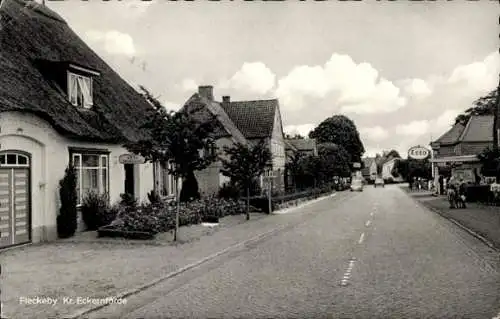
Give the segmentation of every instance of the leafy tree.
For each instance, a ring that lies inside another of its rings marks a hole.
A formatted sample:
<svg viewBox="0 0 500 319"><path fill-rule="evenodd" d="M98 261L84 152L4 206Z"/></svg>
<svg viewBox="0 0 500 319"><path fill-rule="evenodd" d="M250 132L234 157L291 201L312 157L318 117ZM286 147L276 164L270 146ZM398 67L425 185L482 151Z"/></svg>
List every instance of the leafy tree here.
<svg viewBox="0 0 500 319"><path fill-rule="evenodd" d="M272 158L270 151L264 140L261 140L260 142L254 145L246 145L239 143L237 143L230 147L226 146L224 148L225 153L228 155L229 159L221 158L223 168L221 171L224 176L230 177L232 182L243 187L246 191L247 204L246 211L246 219L249 220L249 207L250 189L254 180L264 173L265 170Z"/></svg>
<svg viewBox="0 0 500 319"><path fill-rule="evenodd" d="M290 162L289 160L286 164L286 168L288 172L289 176L291 176L293 188L295 192L297 188L297 184L300 178L299 176L301 173L301 161L304 156L303 153L298 152L294 154L293 153L290 157Z"/></svg>
<svg viewBox="0 0 500 319"><path fill-rule="evenodd" d="M326 174L330 180L334 176L348 177L350 174L350 156L345 148L336 144L330 143L323 143L318 145L318 153L324 164L323 165L326 170L327 170Z"/></svg>
<svg viewBox="0 0 500 319"><path fill-rule="evenodd" d="M391 174L396 177L403 177L405 180L409 181L413 179L413 177L419 177L428 179L432 177L431 166L431 162L427 159L422 160L408 159L400 159L396 161L396 162Z"/></svg>
<svg viewBox="0 0 500 319"><path fill-rule="evenodd" d="M397 151L393 149L389 151L385 154L385 156L387 159L392 158L401 158L401 157L398 151Z"/></svg>
<svg viewBox="0 0 500 319"><path fill-rule="evenodd" d="M144 98L152 105L152 112L146 115L148 121L141 127L148 133L148 138L128 143L125 146L129 151L141 155L149 162L172 163L171 167L168 170L176 179L177 190L179 190L179 179L186 179L193 174L194 171L201 170L209 166L216 158L215 154L200 151L214 148L215 142L212 136L216 123L216 117L211 117L201 122L195 118L194 114L202 109L196 108L192 110L182 109L179 112L169 111L145 88L141 86ZM178 192L176 196L177 207L176 216L176 224L174 236L174 240L177 240L177 235L179 223L179 204L180 200Z"/></svg>
<svg viewBox="0 0 500 319"><path fill-rule="evenodd" d="M495 113L496 107L498 103L498 88L491 91L485 96L481 97L473 102L473 107L466 109L463 113L458 115L455 119L455 124L459 123L466 124L469 119L472 115L494 115Z"/></svg>
<svg viewBox="0 0 500 319"><path fill-rule="evenodd" d="M477 156L482 165L481 174L487 176L495 176L497 181L500 181L500 150L497 148L490 148L488 147L479 154Z"/></svg>
<svg viewBox="0 0 500 319"><path fill-rule="evenodd" d="M349 163L357 162L361 162L361 158L365 150L357 129L353 121L344 115L335 115L321 122L319 126L309 133L309 138L316 138L318 143L332 143L343 146L349 155Z"/></svg>

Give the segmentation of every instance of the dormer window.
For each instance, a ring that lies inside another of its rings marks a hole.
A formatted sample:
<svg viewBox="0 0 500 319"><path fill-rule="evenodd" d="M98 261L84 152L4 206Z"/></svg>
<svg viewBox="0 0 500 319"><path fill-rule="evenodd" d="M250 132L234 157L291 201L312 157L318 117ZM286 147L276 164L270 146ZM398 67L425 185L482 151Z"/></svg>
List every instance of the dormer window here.
<svg viewBox="0 0 500 319"><path fill-rule="evenodd" d="M81 75L68 71L68 96L70 103L76 106L87 108L91 108L93 104L92 78L88 76Z"/></svg>

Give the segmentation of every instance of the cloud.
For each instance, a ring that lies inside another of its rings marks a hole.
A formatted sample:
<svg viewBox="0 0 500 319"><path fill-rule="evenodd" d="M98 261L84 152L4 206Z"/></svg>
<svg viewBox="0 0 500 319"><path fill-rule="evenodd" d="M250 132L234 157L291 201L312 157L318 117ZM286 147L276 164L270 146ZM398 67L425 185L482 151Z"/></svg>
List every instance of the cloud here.
<svg viewBox="0 0 500 319"><path fill-rule="evenodd" d="M90 30L85 35L88 40L92 42L98 43L103 46L105 51L110 54L115 55L119 55L134 56L136 52L133 39L129 34L119 32L114 30L110 31L102 32L104 31Z"/></svg>
<svg viewBox="0 0 500 319"><path fill-rule="evenodd" d="M429 122L426 120L422 120L418 121L413 121L409 123L405 124L400 124L396 126L395 130L396 134L406 136L419 136L428 132L429 128Z"/></svg>
<svg viewBox="0 0 500 319"><path fill-rule="evenodd" d="M350 56L334 53L323 66L310 66L304 65L295 67L284 77L279 79L276 94L286 109L290 111L297 111L306 106L309 98L326 99L335 108L345 113L369 114L393 112L405 106L407 101L401 94L401 90L390 81L379 76L378 71L369 64L365 62L358 64L352 60Z"/></svg>
<svg viewBox="0 0 500 319"><path fill-rule="evenodd" d="M182 81L181 88L184 91L197 91L198 85L196 81L192 79L188 78Z"/></svg>
<svg viewBox="0 0 500 319"><path fill-rule="evenodd" d="M428 96L432 94L432 91L429 85L425 80L416 78L414 79L413 79L402 81L404 84L404 92L408 95L413 96L419 98L423 98Z"/></svg>
<svg viewBox="0 0 500 319"><path fill-rule="evenodd" d="M260 95L263 95L269 92L274 88L276 76L263 62L245 62L239 70L228 80L221 81L219 87L224 88L230 88Z"/></svg>
<svg viewBox="0 0 500 319"><path fill-rule="evenodd" d="M179 103L172 102L168 100L164 100L163 102L163 106L168 110L171 110L176 111L180 109L182 105Z"/></svg>
<svg viewBox="0 0 500 319"><path fill-rule="evenodd" d="M317 126L314 124L304 124L300 125L289 125L284 127L283 129L285 133L285 134L289 134L293 136L297 134L301 135L302 136L307 137L310 131L311 131Z"/></svg>
<svg viewBox="0 0 500 319"><path fill-rule="evenodd" d="M362 140L366 140L365 139L373 141L381 141L385 139L389 136L389 134L386 129L380 126L376 126L372 127L367 127L361 128L359 129Z"/></svg>

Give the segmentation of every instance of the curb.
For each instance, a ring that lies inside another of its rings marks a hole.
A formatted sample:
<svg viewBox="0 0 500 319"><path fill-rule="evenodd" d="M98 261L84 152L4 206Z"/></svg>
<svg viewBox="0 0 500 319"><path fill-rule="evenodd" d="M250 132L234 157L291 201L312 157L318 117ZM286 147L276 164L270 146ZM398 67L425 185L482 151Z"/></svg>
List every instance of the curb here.
<svg viewBox="0 0 500 319"><path fill-rule="evenodd" d="M450 217L444 216L442 211L433 207L426 206L423 204L426 208L434 212L443 218L444 218L455 224L457 226L468 233L474 237L475 237L485 244L490 248L500 253L500 249L496 248L493 243L478 233L464 225L455 219Z"/></svg>
<svg viewBox="0 0 500 319"><path fill-rule="evenodd" d="M286 224L279 227L272 229L271 230L257 235L238 243L232 245L220 251L203 258L197 261L182 267L180 269L176 270L147 283L131 289L127 290L112 297L111 300L123 299L130 296L137 294L157 284L181 274L189 270L201 265L230 251L248 244L268 237L291 226ZM67 319L77 319L106 307L112 302L105 303L81 310L67 316L63 317ZM305 203L304 205L293 207L290 209L297 209L306 206L311 203L320 201L327 198L335 196L336 193L313 200Z"/></svg>
<svg viewBox="0 0 500 319"><path fill-rule="evenodd" d="M290 212L300 208L302 208L311 204L318 202L327 198L330 198L336 196L337 192L331 194L314 199L293 207L288 207L280 210L276 210L276 211L272 213L277 215L290 213Z"/></svg>
<svg viewBox="0 0 500 319"><path fill-rule="evenodd" d="M445 216L443 212L439 209L426 205L423 203L414 198L410 195L411 198L418 204L422 207L423 207L435 213L441 217L451 222L460 228L465 231L470 235L476 238L482 242L490 248L500 253L500 249L499 249L490 241L483 236L479 234L473 230L464 225L458 221L450 217Z"/></svg>

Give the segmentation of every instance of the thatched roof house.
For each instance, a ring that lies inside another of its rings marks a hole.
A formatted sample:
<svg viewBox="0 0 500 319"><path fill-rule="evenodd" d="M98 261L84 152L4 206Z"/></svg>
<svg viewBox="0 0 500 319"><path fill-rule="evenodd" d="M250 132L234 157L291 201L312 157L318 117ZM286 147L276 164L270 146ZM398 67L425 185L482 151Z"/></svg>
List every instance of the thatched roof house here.
<svg viewBox="0 0 500 319"><path fill-rule="evenodd" d="M18 229L11 228L0 237L0 247L27 242L35 242L54 238L59 204L58 185L68 164L73 164L77 170L77 191L79 204L90 190L109 194L111 201L118 200L120 193L128 192L140 199L146 198L146 194L162 179L163 170L156 170L153 177L153 164L143 164L142 159L131 155L122 146L124 142L138 140L146 135L140 126L145 122L145 115L154 110L149 103L78 37L61 16L44 6L33 1L13 0L1 0L0 12L0 186L0 202L8 204L11 199L3 198L2 193L12 191L16 185L26 185L15 202L26 204L14 207L8 205L7 218L0 219L0 227L14 224L12 217L26 225Z"/></svg>

